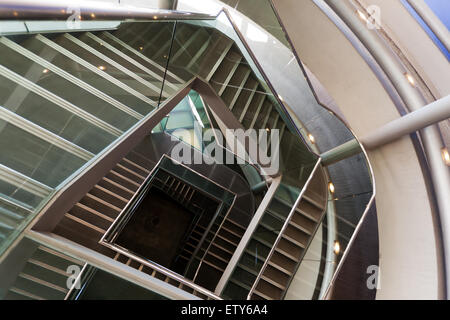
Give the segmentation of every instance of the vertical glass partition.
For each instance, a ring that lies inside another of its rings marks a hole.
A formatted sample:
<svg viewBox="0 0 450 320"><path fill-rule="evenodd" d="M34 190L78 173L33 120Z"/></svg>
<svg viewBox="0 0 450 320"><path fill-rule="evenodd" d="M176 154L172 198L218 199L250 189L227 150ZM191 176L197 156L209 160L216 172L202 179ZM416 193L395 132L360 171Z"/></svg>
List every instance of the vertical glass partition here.
<svg viewBox="0 0 450 320"><path fill-rule="evenodd" d="M0 38L0 146L2 151L0 157L0 254L5 250L25 226L58 190L120 140L124 134L136 127L162 103L179 89L173 83L179 83L181 79L165 71L172 43L175 21L158 23L140 23L106 31L79 32L28 34ZM163 91L163 83L167 77L167 82Z"/></svg>

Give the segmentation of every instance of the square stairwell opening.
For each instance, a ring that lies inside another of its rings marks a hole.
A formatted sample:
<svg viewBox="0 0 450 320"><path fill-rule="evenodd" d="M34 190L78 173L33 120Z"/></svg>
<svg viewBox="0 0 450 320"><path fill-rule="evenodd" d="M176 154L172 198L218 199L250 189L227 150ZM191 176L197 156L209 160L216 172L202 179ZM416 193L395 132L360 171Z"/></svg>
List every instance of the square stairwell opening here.
<svg viewBox="0 0 450 320"><path fill-rule="evenodd" d="M213 234L225 217L232 204L235 194L218 185L207 178L184 166L176 163L165 155L129 203L122 212L105 235L101 242L113 249L132 258L138 258L164 268L169 269L183 276L191 279L194 277Z"/></svg>

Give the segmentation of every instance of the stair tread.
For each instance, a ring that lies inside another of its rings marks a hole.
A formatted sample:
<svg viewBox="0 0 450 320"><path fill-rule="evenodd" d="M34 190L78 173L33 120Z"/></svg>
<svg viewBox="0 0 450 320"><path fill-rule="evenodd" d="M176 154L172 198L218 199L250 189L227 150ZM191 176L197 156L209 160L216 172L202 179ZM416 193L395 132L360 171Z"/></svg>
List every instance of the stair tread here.
<svg viewBox="0 0 450 320"><path fill-rule="evenodd" d="M263 275L262 274L261 279L274 286L281 290L285 290L286 288L286 287L274 280L267 276Z"/></svg>
<svg viewBox="0 0 450 320"><path fill-rule="evenodd" d="M115 222L113 221L115 220L110 217L101 213L96 210L81 203L78 203L74 205L84 210L89 212L90 213L102 218L110 222Z"/></svg>
<svg viewBox="0 0 450 320"><path fill-rule="evenodd" d="M296 239L294 239L294 238L290 236L285 233L283 233L282 236L283 238L297 246L304 249L306 248L306 245L305 245L301 243Z"/></svg>
<svg viewBox="0 0 450 320"><path fill-rule="evenodd" d="M91 194L92 193L88 193L87 192L86 197L91 198L91 199L100 203L110 208L119 213L122 211L122 208L120 208L104 200L103 200L96 196Z"/></svg>
<svg viewBox="0 0 450 320"><path fill-rule="evenodd" d="M81 219L68 213L66 213L65 216L66 217L71 220L72 220L98 232L103 234L107 231L103 229L96 226Z"/></svg>

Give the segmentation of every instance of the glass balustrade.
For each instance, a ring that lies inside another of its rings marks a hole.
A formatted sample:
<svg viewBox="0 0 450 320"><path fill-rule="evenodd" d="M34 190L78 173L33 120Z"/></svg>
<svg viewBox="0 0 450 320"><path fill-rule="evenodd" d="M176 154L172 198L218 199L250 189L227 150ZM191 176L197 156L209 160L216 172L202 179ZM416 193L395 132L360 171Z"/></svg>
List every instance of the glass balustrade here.
<svg viewBox="0 0 450 320"><path fill-rule="evenodd" d="M14 249L13 253L0 263L0 273L9 277L0 277L0 300L112 300L116 299L125 300L164 300L169 298L150 290L128 280L91 265L87 262L74 258L66 253L56 250L24 237Z"/></svg>

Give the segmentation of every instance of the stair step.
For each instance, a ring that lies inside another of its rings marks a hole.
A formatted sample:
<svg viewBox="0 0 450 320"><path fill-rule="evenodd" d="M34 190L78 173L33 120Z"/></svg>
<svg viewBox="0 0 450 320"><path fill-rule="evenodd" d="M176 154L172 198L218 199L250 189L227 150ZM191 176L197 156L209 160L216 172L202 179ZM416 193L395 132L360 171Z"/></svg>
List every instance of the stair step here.
<svg viewBox="0 0 450 320"><path fill-rule="evenodd" d="M105 176L108 178L113 181L114 181L119 184L134 192L136 192L140 186L140 184L132 180L127 178L113 170L112 170Z"/></svg>
<svg viewBox="0 0 450 320"><path fill-rule="evenodd" d="M33 294L21 289L14 287L13 287L9 289L9 291L32 300L47 300L37 295ZM16 300L16 298L11 299L14 300Z"/></svg>
<svg viewBox="0 0 450 320"><path fill-rule="evenodd" d="M315 206L321 211L325 209L326 203L326 198L323 199L318 195L313 194L312 191L310 191L307 189L303 195L303 197L301 197L310 203Z"/></svg>
<svg viewBox="0 0 450 320"><path fill-rule="evenodd" d="M144 167L129 159L125 157L125 158L121 159L124 164L128 164L130 167L129 169L133 168L136 170L140 170L136 172L138 173L142 176L147 176L151 171Z"/></svg>
<svg viewBox="0 0 450 320"><path fill-rule="evenodd" d="M27 262L23 269L22 268L22 273L40 280L48 284L57 288L62 288L64 291L67 284L67 279L69 275L64 273L62 274L59 272L55 272L40 265Z"/></svg>
<svg viewBox="0 0 450 320"><path fill-rule="evenodd" d="M131 190L126 188L122 185L109 179L105 177L104 177L98 184L104 188L109 190L119 195L125 199L130 200L135 193Z"/></svg>
<svg viewBox="0 0 450 320"><path fill-rule="evenodd" d="M103 230L107 230L110 226L113 223L108 219L112 219L111 218L105 219L105 217L94 213L91 211L86 210L76 205L76 206L69 210L68 214L87 223Z"/></svg>
<svg viewBox="0 0 450 320"><path fill-rule="evenodd" d="M280 300L282 296L283 292L283 290L269 282L268 282L263 279L261 279L258 284L255 290L256 293L264 298L268 300Z"/></svg>
<svg viewBox="0 0 450 320"><path fill-rule="evenodd" d="M306 201L300 201L300 202L296 210L298 212L305 216L316 223L318 222L321 216L322 212L322 211L308 202Z"/></svg>
<svg viewBox="0 0 450 320"><path fill-rule="evenodd" d="M123 209L128 202L128 199L125 198L101 186L97 184L89 192L89 194L93 195L119 208Z"/></svg>
<svg viewBox="0 0 450 320"><path fill-rule="evenodd" d="M97 232L102 234L106 233L106 230L98 227L79 218L71 214L67 213L64 216L71 220L83 225Z"/></svg>
<svg viewBox="0 0 450 320"><path fill-rule="evenodd" d="M275 251L272 256L268 263L269 264L279 270L287 274L291 275L295 272L296 262L276 251Z"/></svg>

